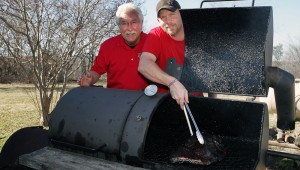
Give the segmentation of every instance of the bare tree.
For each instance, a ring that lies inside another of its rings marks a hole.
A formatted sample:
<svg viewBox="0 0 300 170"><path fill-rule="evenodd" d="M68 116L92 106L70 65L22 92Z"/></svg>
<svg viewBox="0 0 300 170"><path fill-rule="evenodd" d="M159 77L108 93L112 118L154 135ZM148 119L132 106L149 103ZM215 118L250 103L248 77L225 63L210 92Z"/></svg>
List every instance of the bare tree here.
<svg viewBox="0 0 300 170"><path fill-rule="evenodd" d="M273 55L275 58L275 60L273 60L273 65L281 68L289 72L295 76L296 78L300 78L300 66L299 68L300 62L300 38L298 41L294 41L290 40L290 43L285 45L287 49L285 50L283 50L283 45L281 44L274 46L273 51Z"/></svg>
<svg viewBox="0 0 300 170"><path fill-rule="evenodd" d="M296 78L300 78L300 46L300 39L297 39L299 40L292 43L288 44L288 48L286 54L286 55L288 66L287 66L290 71Z"/></svg>
<svg viewBox="0 0 300 170"><path fill-rule="evenodd" d="M0 5L0 25L3 26L0 30L0 41L3 42L0 48L6 52L6 55L1 57L10 57L21 66L20 71L26 78L32 82L38 91L38 99L37 101L41 115L41 122L44 126L48 126L51 111L55 92L58 92L61 98L65 92L67 81L72 74L80 67L82 63L87 61L91 62L97 52L100 43L107 38L117 33L117 28L115 22L115 12L118 6L126 1L110 0L10 0L1 0Z"/></svg>
<svg viewBox="0 0 300 170"><path fill-rule="evenodd" d="M273 47L273 58L274 56L275 60L273 60L273 65L279 67L281 67L281 61L283 57L283 45L281 44L279 44Z"/></svg>
<svg viewBox="0 0 300 170"><path fill-rule="evenodd" d="M283 45L282 44L278 44L278 45L273 47L273 54L276 60L276 61L280 61L282 59L283 53Z"/></svg>

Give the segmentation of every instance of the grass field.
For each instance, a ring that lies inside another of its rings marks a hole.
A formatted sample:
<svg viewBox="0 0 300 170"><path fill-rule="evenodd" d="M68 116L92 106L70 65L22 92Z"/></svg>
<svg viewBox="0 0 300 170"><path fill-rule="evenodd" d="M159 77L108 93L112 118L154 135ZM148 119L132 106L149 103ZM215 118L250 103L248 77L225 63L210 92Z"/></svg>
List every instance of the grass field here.
<svg viewBox="0 0 300 170"><path fill-rule="evenodd" d="M25 127L38 126L40 125L40 117L38 109L34 101L35 96L36 98L35 87L31 84L16 84L0 84L0 152L4 144L9 137L15 132L20 129ZM94 85L102 86L106 87L106 75L100 77L99 82ZM78 86L76 82L72 82L67 84L67 90ZM58 98L54 98L54 104L57 102Z"/></svg>
<svg viewBox="0 0 300 170"><path fill-rule="evenodd" d="M31 126L35 126L39 125L39 121L40 117L38 111L29 95L34 89L33 85L17 84L0 84L0 123L0 151L3 145L10 135L19 129L25 127Z"/></svg>
<svg viewBox="0 0 300 170"><path fill-rule="evenodd" d="M10 136L12 134L16 131L20 129L25 127L36 126L40 126L40 116L37 108L32 99L35 97L34 89L35 90L34 86L29 84L0 84L0 150L1 150L5 142ZM75 86L75 84L72 84L68 87L70 88Z"/></svg>

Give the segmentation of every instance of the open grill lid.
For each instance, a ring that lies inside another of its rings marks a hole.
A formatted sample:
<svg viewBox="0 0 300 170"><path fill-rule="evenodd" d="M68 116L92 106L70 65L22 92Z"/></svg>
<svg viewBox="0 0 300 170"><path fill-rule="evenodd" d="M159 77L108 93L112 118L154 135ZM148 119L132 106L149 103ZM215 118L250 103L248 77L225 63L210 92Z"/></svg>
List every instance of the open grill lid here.
<svg viewBox="0 0 300 170"><path fill-rule="evenodd" d="M222 8L200 9L187 9L180 10L184 26L186 47L185 52L185 61L180 80L189 91L196 91L231 94L236 94L258 96L267 96L268 88L266 69L272 62L273 30L272 7L243 7L241 8Z"/></svg>

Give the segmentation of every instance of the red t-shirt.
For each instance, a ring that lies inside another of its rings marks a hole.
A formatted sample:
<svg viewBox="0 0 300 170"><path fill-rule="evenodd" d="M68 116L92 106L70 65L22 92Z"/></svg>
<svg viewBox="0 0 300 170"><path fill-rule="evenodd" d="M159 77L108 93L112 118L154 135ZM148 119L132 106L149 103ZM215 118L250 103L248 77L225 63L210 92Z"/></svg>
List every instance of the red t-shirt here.
<svg viewBox="0 0 300 170"><path fill-rule="evenodd" d="M141 90L145 88L149 84L146 78L143 77L138 71L139 58L141 54L143 46L148 35L142 32L140 41L133 49L126 44L122 36L118 35L109 39L102 43L98 55L95 60L94 64L91 68L91 70L96 72L101 75L107 72L107 87L110 88L126 89L131 90Z"/></svg>
<svg viewBox="0 0 300 170"><path fill-rule="evenodd" d="M184 56L185 42L183 41L177 41L175 40L160 27L154 27L148 34L148 36L145 44L142 51L151 53L155 55L157 59L156 62L161 69L165 70L167 62L169 58L176 58L176 60L177 64L182 66L184 62ZM168 91L168 87L162 85L158 85L158 91L161 92L166 92Z"/></svg>

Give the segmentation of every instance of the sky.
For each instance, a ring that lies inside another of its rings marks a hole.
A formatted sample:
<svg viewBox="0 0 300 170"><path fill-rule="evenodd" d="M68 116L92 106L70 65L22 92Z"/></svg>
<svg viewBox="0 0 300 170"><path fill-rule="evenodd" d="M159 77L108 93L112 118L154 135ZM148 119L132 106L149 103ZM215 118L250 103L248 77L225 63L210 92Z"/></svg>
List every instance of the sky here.
<svg viewBox="0 0 300 170"><path fill-rule="evenodd" d="M282 43L285 51L287 44L300 43L300 0L254 0L254 6L272 6L273 12L273 25L274 33L273 46L280 44L278 43ZM156 17L156 5L159 0L145 0L145 4L142 8L143 13L145 14L144 23L145 28L144 31L147 32L152 28L158 25ZM248 1L226 2L208 2L203 3L203 8L212 7L222 7L245 6L252 6L252 0L246 0ZM200 8L200 3L201 5L202 0L177 0L181 6L182 9Z"/></svg>

